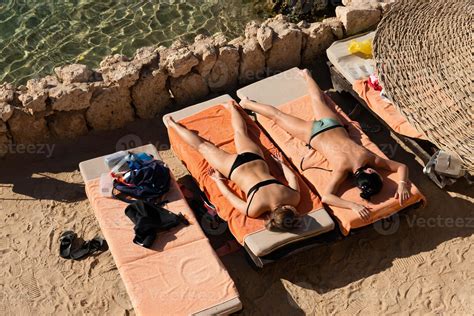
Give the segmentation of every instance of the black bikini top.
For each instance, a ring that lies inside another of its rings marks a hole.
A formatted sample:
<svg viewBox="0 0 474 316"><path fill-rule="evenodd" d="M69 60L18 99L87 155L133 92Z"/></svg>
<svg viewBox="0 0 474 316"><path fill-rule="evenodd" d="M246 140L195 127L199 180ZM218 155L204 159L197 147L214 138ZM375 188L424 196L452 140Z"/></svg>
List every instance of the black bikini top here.
<svg viewBox="0 0 474 316"><path fill-rule="evenodd" d="M268 179L270 180L266 180L259 182L250 188L247 194L247 200L250 196L250 199L247 206L246 212L246 216L248 216L248 212L253 199L257 191L261 188L267 186L271 184L277 184L285 186L293 190L293 189L287 186L279 181L275 179Z"/></svg>

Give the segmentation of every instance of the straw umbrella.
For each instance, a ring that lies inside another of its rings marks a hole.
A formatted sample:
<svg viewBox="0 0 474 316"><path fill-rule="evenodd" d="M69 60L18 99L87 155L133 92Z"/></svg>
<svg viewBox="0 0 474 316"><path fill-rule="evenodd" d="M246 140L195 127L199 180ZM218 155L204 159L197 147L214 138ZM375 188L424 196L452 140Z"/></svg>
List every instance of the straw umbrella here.
<svg viewBox="0 0 474 316"><path fill-rule="evenodd" d="M474 4L473 0L399 0L379 24L374 41L374 55L380 80L388 95L410 123L441 149L459 155L469 173L474 174L474 147L473 44L473 22L472 15Z"/></svg>

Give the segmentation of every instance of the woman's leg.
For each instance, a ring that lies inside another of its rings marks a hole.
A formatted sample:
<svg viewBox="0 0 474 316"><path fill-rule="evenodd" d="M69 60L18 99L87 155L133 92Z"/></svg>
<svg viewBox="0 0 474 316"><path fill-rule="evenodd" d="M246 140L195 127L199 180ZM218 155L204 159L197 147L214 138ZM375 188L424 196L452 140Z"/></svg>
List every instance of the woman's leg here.
<svg viewBox="0 0 474 316"><path fill-rule="evenodd" d="M338 119L337 115L329 108L325 100L324 94L319 87L312 77L310 72L306 69L300 71L302 75L306 81L309 93L311 97L312 103L312 107L314 115L316 120L319 120L323 118L333 118Z"/></svg>
<svg viewBox="0 0 474 316"><path fill-rule="evenodd" d="M310 121L306 121L293 116L287 114L272 106L263 104L248 100L249 99L245 99L239 104L244 108L255 112L268 118L272 120L279 126L293 136L305 142L309 140L313 123Z"/></svg>
<svg viewBox="0 0 474 316"><path fill-rule="evenodd" d="M172 117L168 117L167 125L175 131L185 142L196 150L208 161L211 166L225 176L229 174L232 165L236 158L236 155L230 154L218 148L214 145L202 138L194 132L190 131L181 125L175 122Z"/></svg>
<svg viewBox="0 0 474 316"><path fill-rule="evenodd" d="M236 107L233 101L231 101L226 104L226 107L229 111L231 115L231 122L234 132L234 140L237 152L239 154L246 152L251 152L259 155L263 157L263 153L258 145L254 143L248 135L247 130L247 126L245 121Z"/></svg>

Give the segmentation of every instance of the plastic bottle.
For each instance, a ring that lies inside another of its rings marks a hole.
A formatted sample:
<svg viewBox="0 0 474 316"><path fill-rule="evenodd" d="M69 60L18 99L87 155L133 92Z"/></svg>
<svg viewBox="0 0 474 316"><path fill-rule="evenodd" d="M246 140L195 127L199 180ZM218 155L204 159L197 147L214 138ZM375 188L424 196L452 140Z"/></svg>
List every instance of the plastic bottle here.
<svg viewBox="0 0 474 316"><path fill-rule="evenodd" d="M110 170L119 163L122 159L128 155L129 154L125 151L118 151L118 152L111 154L105 157L104 160L106 164L109 169Z"/></svg>
<svg viewBox="0 0 474 316"><path fill-rule="evenodd" d="M100 192L101 195L105 197L112 197L113 185L113 180L114 180L111 174L109 173L105 173L101 174L99 186Z"/></svg>

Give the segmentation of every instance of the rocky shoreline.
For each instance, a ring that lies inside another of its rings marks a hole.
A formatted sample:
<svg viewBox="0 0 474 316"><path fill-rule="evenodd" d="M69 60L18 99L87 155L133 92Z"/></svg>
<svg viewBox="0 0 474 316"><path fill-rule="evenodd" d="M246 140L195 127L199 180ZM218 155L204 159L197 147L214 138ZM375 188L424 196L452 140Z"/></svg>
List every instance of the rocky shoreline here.
<svg viewBox="0 0 474 316"><path fill-rule="evenodd" d="M0 84L0 157L8 154L11 144L28 144L51 143L59 139L73 139L94 130L107 130L119 128L136 119L149 119L157 116L166 108L174 105L187 106L204 99L211 93L222 93L235 90L239 86L251 83L272 74L298 66L308 66L324 54L326 49L336 40L374 28L394 0L344 0L343 5L336 8L336 17L327 18L321 22L309 23L303 21L297 24L292 23L282 14L261 23L251 22L247 24L244 35L229 42L221 33L211 37L197 36L194 43L188 44L178 41L168 47L145 47L137 50L133 59L120 55L106 56L97 69L92 70L81 64L73 64L55 68L55 74L38 79L29 80L25 86L16 87L8 83Z"/></svg>

